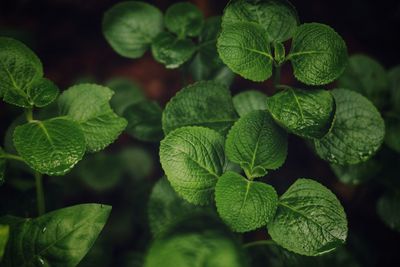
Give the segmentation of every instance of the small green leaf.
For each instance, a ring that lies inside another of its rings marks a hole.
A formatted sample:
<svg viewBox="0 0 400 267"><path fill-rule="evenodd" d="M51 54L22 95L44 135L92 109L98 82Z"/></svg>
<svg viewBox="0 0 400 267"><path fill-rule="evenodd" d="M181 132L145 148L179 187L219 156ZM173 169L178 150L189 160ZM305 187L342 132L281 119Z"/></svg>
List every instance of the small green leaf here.
<svg viewBox="0 0 400 267"><path fill-rule="evenodd" d="M335 120L331 130L326 136L319 140L314 140L315 147L318 154L321 158L335 164L342 165L361 163L369 159L379 148L383 142L385 131L384 122L380 114L370 101L361 95L355 92L343 89L336 89L331 91L334 97L336 105L336 109Z"/></svg>
<svg viewBox="0 0 400 267"><path fill-rule="evenodd" d="M13 136L14 145L18 153L26 162L30 167L41 173L52 175L62 175L69 171L83 156L85 152L85 138L80 126L75 122L67 118L61 117L43 121L33 121L23 125L16 127Z"/></svg>
<svg viewBox="0 0 400 267"><path fill-rule="evenodd" d="M37 107L44 107L48 105L54 101L57 97L59 93L59 90L57 86L51 81L45 78L42 78L32 83L28 92L29 98L33 104Z"/></svg>
<svg viewBox="0 0 400 267"><path fill-rule="evenodd" d="M174 190L182 197L189 202L195 204L202 205L210 203L218 177L222 174L225 165L224 144L224 138L216 132L208 128L200 127L182 127L170 133L161 141L160 148L160 161L163 169Z"/></svg>
<svg viewBox="0 0 400 267"><path fill-rule="evenodd" d="M386 145L395 151L399 153L400 153L400 115L389 115L391 116L386 116L385 121L385 138L384 140Z"/></svg>
<svg viewBox="0 0 400 267"><path fill-rule="evenodd" d="M114 113L110 106L109 102L114 92L108 88L94 84L81 84L68 88L59 98L59 103L61 114L67 115L80 124L84 133L88 152L95 152L101 150L116 140L127 125L127 121Z"/></svg>
<svg viewBox="0 0 400 267"><path fill-rule="evenodd" d="M233 104L237 112L241 117L252 111L257 110L266 110L267 108L267 95L259 91L251 90L247 90L249 91L245 91L238 94L233 97Z"/></svg>
<svg viewBox="0 0 400 267"><path fill-rule="evenodd" d="M248 177L252 178L264 176L268 170L273 170L279 168L285 161L287 153L287 133L276 124L267 111L258 111L253 111L242 117L236 122L228 134L225 146L226 154L230 161L240 164Z"/></svg>
<svg viewBox="0 0 400 267"><path fill-rule="evenodd" d="M226 24L223 28L217 43L218 52L223 62L234 72L249 80L256 81L263 81L269 78L272 74L272 67L273 59L267 33L262 27L253 23L243 22L237 22L239 23Z"/></svg>
<svg viewBox="0 0 400 267"><path fill-rule="evenodd" d="M193 37L199 35L202 29L204 20L203 19L203 15L198 8L194 5L188 2L180 2L172 5L168 8L165 14L164 22L167 29L172 32L179 36L180 38L188 36Z"/></svg>
<svg viewBox="0 0 400 267"><path fill-rule="evenodd" d="M330 165L332 170L340 181L346 184L358 185L367 181L375 177L381 171L382 167L380 162L372 158L368 161L353 165L348 165L344 166L333 164Z"/></svg>
<svg viewBox="0 0 400 267"><path fill-rule="evenodd" d="M127 133L140 140L145 141L151 141L156 142L160 141L163 137L163 133L161 121L162 115L162 110L160 106L156 101L145 100L138 103L132 105L126 108L123 116L127 119L128 123L126 130Z"/></svg>
<svg viewBox="0 0 400 267"><path fill-rule="evenodd" d="M393 68L388 72L389 84L390 82L390 91L391 97L390 97L392 109L398 112L400 112L400 66L397 66Z"/></svg>
<svg viewBox="0 0 400 267"><path fill-rule="evenodd" d="M5 250L9 237L9 226L7 225L0 225L0 261L1 263Z"/></svg>
<svg viewBox="0 0 400 267"><path fill-rule="evenodd" d="M389 82L388 77L384 68L379 62L365 55L358 54L356 55L352 55L349 59L349 63L345 71L338 81L338 85L339 87L355 91L365 96L378 107L383 107L387 103L389 91Z"/></svg>
<svg viewBox="0 0 400 267"><path fill-rule="evenodd" d="M235 0L230 2L224 11L223 22L223 26L237 22L251 22L259 25L266 30L270 42L282 42L287 40L293 36L298 24L298 16L296 11L292 4L285 0L263 0L259 1Z"/></svg>
<svg viewBox="0 0 400 267"><path fill-rule="evenodd" d="M268 109L275 121L291 132L297 135L308 138L321 138L327 134L333 122L335 111L335 104L334 99L331 93L325 90L304 90L288 88L267 99Z"/></svg>
<svg viewBox="0 0 400 267"><path fill-rule="evenodd" d="M10 235L4 258L4 267L30 266L34 267L47 266L52 266L75 267L88 252L97 238L104 226L107 220L111 210L110 206L95 204L82 204L54 211L34 219L26 219L9 216L0 218L0 223L5 223L10 225Z"/></svg>
<svg viewBox="0 0 400 267"><path fill-rule="evenodd" d="M400 206L400 193L398 192L386 192L379 200L377 206L377 210L378 214L383 221L388 226L392 229L397 231L400 232L400 212L399 214Z"/></svg>
<svg viewBox="0 0 400 267"><path fill-rule="evenodd" d="M106 39L115 51L122 56L130 58L139 58L146 52L153 40L163 29L163 17L161 11L157 8L144 2L134 1L127 1L125 2L117 3L104 14L103 21L103 33Z"/></svg>
<svg viewBox="0 0 400 267"><path fill-rule="evenodd" d="M121 116L126 108L131 105L137 103L146 99L144 93L138 85L132 81L124 78L115 78L110 80L106 84L106 86L113 90L115 93L110 100L110 104L115 113Z"/></svg>
<svg viewBox="0 0 400 267"><path fill-rule="evenodd" d="M167 104L163 113L162 122L164 133L167 134L173 130L185 126L202 126L211 128L224 135L228 132L233 123L237 120L237 116L233 106L232 99L230 92L226 86L215 82L207 81L201 81L188 86L179 91Z"/></svg>
<svg viewBox="0 0 400 267"><path fill-rule="evenodd" d="M172 34L167 32L162 32L155 38L152 44L151 48L152 54L155 60L165 65L166 68L172 69L177 68L187 61L191 58L195 51L195 44L189 39L180 39L176 37Z"/></svg>
<svg viewBox="0 0 400 267"><path fill-rule="evenodd" d="M4 182L5 178L4 176L6 165L6 159L1 156L4 154L4 151L2 147L0 147L0 187ZM1 260L1 256L0 258Z"/></svg>
<svg viewBox="0 0 400 267"><path fill-rule="evenodd" d="M285 46L281 43L274 43L273 45L274 55L274 59L277 64L280 65L285 61L285 54L286 56Z"/></svg>
<svg viewBox="0 0 400 267"><path fill-rule="evenodd" d="M290 59L294 70L294 74L297 79L305 84L314 85L321 85L330 83L339 77L343 72L347 64L348 57L347 50L344 40L330 27L326 25L317 23L307 23L299 26L293 38L291 51L287 58Z"/></svg>
<svg viewBox="0 0 400 267"><path fill-rule="evenodd" d="M347 221L345 213L339 201L333 193L324 186L315 181L308 179L298 179L280 198L278 208L274 218L268 225L268 231L273 240L281 246L290 251L300 254L310 256L317 256L333 250L345 242L347 235Z"/></svg>
<svg viewBox="0 0 400 267"><path fill-rule="evenodd" d="M148 218L151 231L155 238L159 238L169 230L173 226L177 223L187 218L191 215L202 210L203 209L191 204L178 196L176 192L175 192L166 178L162 178L154 185L148 204Z"/></svg>
<svg viewBox="0 0 400 267"><path fill-rule="evenodd" d="M228 226L235 232L246 232L265 226L273 217L277 208L278 200L278 195L273 187L264 183L250 181L238 174L233 172L225 172L218 180L215 190L215 199L218 212L221 217Z"/></svg>

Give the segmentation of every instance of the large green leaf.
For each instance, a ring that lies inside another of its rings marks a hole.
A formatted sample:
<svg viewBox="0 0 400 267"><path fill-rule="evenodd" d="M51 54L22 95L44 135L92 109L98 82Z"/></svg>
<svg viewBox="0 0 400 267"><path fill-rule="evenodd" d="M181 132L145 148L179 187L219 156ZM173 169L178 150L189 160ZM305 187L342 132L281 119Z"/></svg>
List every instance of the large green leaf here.
<svg viewBox="0 0 400 267"><path fill-rule="evenodd" d="M264 176L268 170L273 170L279 168L285 161L287 153L287 133L275 123L267 111L262 111L253 111L242 117L236 122L228 134L225 146L226 154L230 161L239 164L244 170L247 176L252 178Z"/></svg>
<svg viewBox="0 0 400 267"><path fill-rule="evenodd" d="M400 115L391 114L386 116L385 121L385 127L386 125L385 134L385 138L384 140L386 145L395 151L399 153L400 153Z"/></svg>
<svg viewBox="0 0 400 267"><path fill-rule="evenodd" d="M235 23L231 23L224 26L218 39L217 46L220 57L225 64L234 72L249 80L256 81L263 81L269 78L272 74L272 68L273 58L271 54L271 48L269 42L268 35L265 29L256 24L247 22L239 22Z"/></svg>
<svg viewBox="0 0 400 267"><path fill-rule="evenodd" d="M0 225L0 261L1 263L5 250L9 237L9 226L7 225Z"/></svg>
<svg viewBox="0 0 400 267"><path fill-rule="evenodd" d="M298 21L297 13L294 7L287 0L262 0L258 1L254 0L236 0L230 1L229 5L225 8L223 18L223 26L237 22L252 22L257 24L266 30L270 42L282 42L292 37L297 27Z"/></svg>
<svg viewBox="0 0 400 267"><path fill-rule="evenodd" d="M189 39L180 39L172 34L168 32L162 32L154 39L151 48L152 54L155 60L165 65L165 67L170 69L177 68L190 59L194 53L196 48L194 43Z"/></svg>
<svg viewBox="0 0 400 267"><path fill-rule="evenodd" d="M148 219L151 231L155 238L159 238L177 223L187 218L194 213L199 212L203 209L188 202L178 196L176 192L175 192L166 178L162 178L154 186L148 202Z"/></svg>
<svg viewBox="0 0 400 267"><path fill-rule="evenodd" d="M68 88L59 98L59 105L61 113L70 117L81 125L86 140L87 150L91 152L99 151L115 141L127 125L127 121L123 118L114 113L110 106L109 102L114 93L113 91L108 88L94 84L81 84Z"/></svg>
<svg viewBox="0 0 400 267"><path fill-rule="evenodd" d="M343 72L347 64L348 57L345 43L339 34L338 34L330 27L326 25L317 23L306 23L298 27L293 38L291 51L288 57L291 61L294 70L294 74L297 79L305 84L314 85L321 85L329 83L338 78Z"/></svg>
<svg viewBox="0 0 400 267"><path fill-rule="evenodd" d="M166 28L170 31L174 33L181 38L187 36L193 37L199 35L203 25L203 15L198 8L194 5L188 2L181 2L171 5L166 11L164 20Z"/></svg>
<svg viewBox="0 0 400 267"><path fill-rule="evenodd" d="M236 232L247 232L264 226L271 220L275 213L278 202L278 195L273 187L264 183L260 182L249 181L242 176L234 172L225 172L218 180L215 190L215 199L218 212L221 217L230 228Z"/></svg>
<svg viewBox="0 0 400 267"><path fill-rule="evenodd" d="M349 63L345 71L338 81L338 85L339 87L355 91L363 95L373 102L377 107L382 107L388 103L389 83L388 77L384 68L379 62L365 55L357 54L351 56L349 59Z"/></svg>
<svg viewBox="0 0 400 267"><path fill-rule="evenodd" d="M162 119L162 110L159 104L155 101L145 100L127 107L123 115L127 119L128 123L126 130L126 132L138 139L144 141L152 141L156 142L160 141L163 137L163 133L161 121Z"/></svg>
<svg viewBox="0 0 400 267"><path fill-rule="evenodd" d="M230 92L226 86L215 82L207 81L201 81L188 86L179 91L167 104L163 113L162 122L164 132L167 134L173 130L185 126L203 126L211 128L225 135L229 129L237 118L237 115L234 109Z"/></svg>
<svg viewBox="0 0 400 267"><path fill-rule="evenodd" d="M182 127L170 133L161 141L160 148L160 161L163 169L167 177L175 191L186 200L191 203L200 205L210 203L213 195L215 185L219 176L222 174L225 166L224 143L224 138L212 129L201 127Z"/></svg>
<svg viewBox="0 0 400 267"><path fill-rule="evenodd" d="M103 33L106 39L115 51L122 56L130 58L139 58L146 52L153 40L163 29L163 19L161 11L157 8L147 3L136 1L126 1L115 5L104 14L103 21Z"/></svg>
<svg viewBox="0 0 400 267"><path fill-rule="evenodd" d="M320 157L332 163L341 165L356 164L368 160L379 148L383 141L385 132L383 119L377 110L370 101L363 96L355 92L343 89L336 89L332 91L336 104L336 110L335 121L331 130L326 136L319 140L314 141L315 147L317 152Z"/></svg>
<svg viewBox="0 0 400 267"><path fill-rule="evenodd" d="M249 91L245 91L238 94L233 97L233 104L237 112L241 117L252 111L257 110L266 110L267 108L267 95L259 91L251 90L247 90Z"/></svg>
<svg viewBox="0 0 400 267"><path fill-rule="evenodd" d="M335 111L335 104L334 99L330 92L323 90L303 90L290 88L286 88L268 99L268 109L275 121L291 132L297 135L308 138L321 138L327 134L333 122Z"/></svg>
<svg viewBox="0 0 400 267"><path fill-rule="evenodd" d="M397 66L393 68L388 72L388 76L390 84L391 103L392 109L398 111L396 112L400 112L400 66Z"/></svg>
<svg viewBox="0 0 400 267"><path fill-rule="evenodd" d="M333 250L345 242L347 235L347 221L345 213L339 201L333 193L324 186L315 181L308 179L298 179L280 198L278 208L274 218L268 225L268 232L274 241L286 249L302 255L313 256L319 255Z"/></svg>
<svg viewBox="0 0 400 267"><path fill-rule="evenodd" d="M34 267L51 266L74 267L78 264L90 249L103 228L108 218L111 208L110 206L95 204L82 204L54 211L34 219L26 219L9 216L0 218L0 223L5 223L10 225L10 236L4 257L4 267Z"/></svg>
<svg viewBox="0 0 400 267"><path fill-rule="evenodd" d="M379 200L377 206L377 211L380 217L384 222L384 223L392 229L397 231L400 232L400 216L399 212L400 208L400 192L386 192Z"/></svg>
<svg viewBox="0 0 400 267"><path fill-rule="evenodd" d="M32 121L21 126L16 126L13 136L14 145L18 153L26 162L30 167L41 173L52 175L62 175L69 171L78 161L82 159L86 149L85 138L81 128L76 122L64 117L60 117L42 121Z"/></svg>

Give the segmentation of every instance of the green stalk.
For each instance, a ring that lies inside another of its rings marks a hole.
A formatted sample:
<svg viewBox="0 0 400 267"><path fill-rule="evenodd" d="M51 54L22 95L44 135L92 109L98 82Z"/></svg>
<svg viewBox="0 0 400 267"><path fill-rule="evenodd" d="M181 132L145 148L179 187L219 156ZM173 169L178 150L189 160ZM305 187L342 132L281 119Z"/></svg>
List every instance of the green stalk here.
<svg viewBox="0 0 400 267"><path fill-rule="evenodd" d="M17 155L6 153L2 153L1 155L0 153L0 158L7 159L15 160L17 161L21 161L25 163L25 160L21 157Z"/></svg>
<svg viewBox="0 0 400 267"><path fill-rule="evenodd" d="M36 171L35 171L34 177L35 176L36 191L37 203L38 215L40 216L44 214L45 212L45 202L43 186L43 178L42 174Z"/></svg>
<svg viewBox="0 0 400 267"><path fill-rule="evenodd" d="M279 65L277 66L275 66L273 70L273 81L274 91L276 87L280 84L281 74L281 66Z"/></svg>
<svg viewBox="0 0 400 267"><path fill-rule="evenodd" d="M28 122L34 121L33 120L33 108L31 107L32 108L27 108L25 111L26 118Z"/></svg>
<svg viewBox="0 0 400 267"><path fill-rule="evenodd" d="M272 240L257 240L259 241L250 242L243 245L243 248L247 248L256 246L265 245L276 245L276 243Z"/></svg>

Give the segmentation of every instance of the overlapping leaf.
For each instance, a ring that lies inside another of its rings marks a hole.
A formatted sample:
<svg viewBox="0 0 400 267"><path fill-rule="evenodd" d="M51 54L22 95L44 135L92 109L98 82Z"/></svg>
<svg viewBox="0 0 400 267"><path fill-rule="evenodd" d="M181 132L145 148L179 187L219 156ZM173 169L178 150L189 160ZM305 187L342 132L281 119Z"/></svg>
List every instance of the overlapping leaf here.
<svg viewBox="0 0 400 267"><path fill-rule="evenodd" d="M253 90L247 90L249 91L245 91L238 94L233 97L233 104L237 112L241 117L252 111L257 110L266 110L267 108L267 95L261 92Z"/></svg>
<svg viewBox="0 0 400 267"><path fill-rule="evenodd" d="M197 36L200 34L204 22L203 15L198 8L194 5L188 2L180 2L172 5L168 8L165 14L165 25L168 30L174 33L181 38L188 36L192 37Z"/></svg>

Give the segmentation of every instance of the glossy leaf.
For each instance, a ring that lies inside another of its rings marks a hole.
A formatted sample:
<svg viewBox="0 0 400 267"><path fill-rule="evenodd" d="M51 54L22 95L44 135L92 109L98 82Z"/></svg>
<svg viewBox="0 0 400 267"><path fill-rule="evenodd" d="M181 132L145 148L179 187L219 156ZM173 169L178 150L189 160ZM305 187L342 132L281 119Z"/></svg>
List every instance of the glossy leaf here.
<svg viewBox="0 0 400 267"><path fill-rule="evenodd" d="M340 165L355 164L363 162L369 159L379 148L382 144L385 132L384 126L384 122L380 114L370 101L361 95L355 92L343 89L336 89L332 91L335 100L336 108L335 121L331 130L326 136L319 140L314 141L315 147L317 152L320 157L332 163Z"/></svg>
<svg viewBox="0 0 400 267"><path fill-rule="evenodd" d="M4 267L30 266L31 267L52 266L75 267L82 259L90 249L103 228L108 218L111 208L110 206L95 204L82 204L54 211L34 219L26 219L9 216L0 218L0 223L6 223L10 225L10 235L3 262Z"/></svg>
<svg viewBox="0 0 400 267"><path fill-rule="evenodd" d="M400 232L400 215L398 211L400 210L400 193L398 192L386 192L379 200L377 206L377 210L378 214L383 221L388 226L392 229L397 231Z"/></svg>
<svg viewBox="0 0 400 267"><path fill-rule="evenodd" d="M251 90L247 90L249 91L245 91L238 94L233 97L233 104L237 112L241 117L252 111L257 110L266 110L267 108L267 95L259 91Z"/></svg>
<svg viewBox="0 0 400 267"><path fill-rule="evenodd" d="M1 263L4 253L9 237L9 226L7 225L0 225L0 261Z"/></svg>
<svg viewBox="0 0 400 267"><path fill-rule="evenodd" d="M215 82L207 81L201 81L188 86L179 91L167 104L163 113L162 122L164 132L167 134L173 130L185 126L201 126L208 127L215 130L224 135L225 135L234 122L237 120L237 116L233 106L232 99L230 92L226 86Z"/></svg>
<svg viewBox="0 0 400 267"><path fill-rule="evenodd" d="M292 47L288 58L291 62L294 70L294 74L297 79L302 82L309 85L322 85L330 83L339 77L343 72L347 64L347 49L345 43L339 34L338 34L330 27L326 25L317 23L306 23L298 27L292 41Z"/></svg>
<svg viewBox="0 0 400 267"><path fill-rule="evenodd" d="M210 203L218 177L222 174L225 165L224 144L224 139L220 134L208 128L200 127L182 127L170 133L161 141L160 148L160 161L163 169L174 190L182 197L189 202L195 204L202 205Z"/></svg>
<svg viewBox="0 0 400 267"><path fill-rule="evenodd" d="M389 86L389 82L388 77L384 68L379 62L365 55L359 54L350 56L349 63L345 71L338 81L339 87L355 91L365 96L378 107L382 107L388 102Z"/></svg>
<svg viewBox="0 0 400 267"><path fill-rule="evenodd" d="M127 133L140 140L145 141L152 141L156 142L160 141L163 137L163 133L161 121L162 115L162 110L159 104L155 101L145 100L127 107L123 115L127 119L128 123L126 130Z"/></svg>
<svg viewBox="0 0 400 267"><path fill-rule="evenodd" d="M298 16L294 7L287 0L263 0L259 1L235 0L236 1L231 1L224 11L223 22L223 26L237 22L251 22L259 25L266 30L270 42L282 42L292 37L298 25Z"/></svg>
<svg viewBox="0 0 400 267"><path fill-rule="evenodd" d="M281 246L290 251L300 254L310 256L315 256L326 253L333 250L345 242L347 235L347 221L345 213L339 201L333 193L324 186L313 180L307 179L298 179L280 198L278 208L274 218L268 225L268 231L273 240Z"/></svg>
<svg viewBox="0 0 400 267"><path fill-rule="evenodd" d="M172 5L166 10L165 16L164 20L166 28L180 37L180 38L188 36L193 37L199 35L203 25L203 15L198 8L194 5L188 2L180 2Z"/></svg>
<svg viewBox="0 0 400 267"><path fill-rule="evenodd" d="M247 22L237 22L239 23L226 24L223 28L217 43L218 52L223 62L234 72L249 80L256 81L263 81L269 78L272 74L272 67L273 59L267 33L261 26Z"/></svg>
<svg viewBox="0 0 400 267"><path fill-rule="evenodd" d="M14 145L18 153L26 162L30 167L41 173L52 175L62 175L69 171L83 156L86 148L84 135L79 124L67 118L59 117L43 121L33 121L23 125L16 127L13 136Z"/></svg>
<svg viewBox="0 0 400 267"><path fill-rule="evenodd" d="M381 171L382 167L380 162L372 158L368 161L353 165L348 165L344 166L333 164L330 165L332 170L340 181L346 184L356 185L361 184L375 177Z"/></svg>
<svg viewBox="0 0 400 267"><path fill-rule="evenodd" d="M218 180L215 190L215 197L217 209L219 214L226 224L235 232L247 232L264 226L271 220L275 213L278 202L278 196L274 188L271 186L261 182L250 181L238 174L233 172L225 172Z"/></svg>
<svg viewBox="0 0 400 267"><path fill-rule="evenodd" d="M68 88L59 98L59 105L61 113L70 117L75 121L79 123L84 133L87 147L87 151L92 152L99 151L115 141L127 125L127 121L123 118L114 113L110 106L109 102L114 93L113 91L108 88L94 84L81 84Z"/></svg>
<svg viewBox="0 0 400 267"><path fill-rule="evenodd" d="M189 39L180 39L172 34L167 32L162 32L154 39L151 48L152 54L155 60L165 65L165 67L170 69L177 68L190 59L194 53L196 48L194 43Z"/></svg>
<svg viewBox="0 0 400 267"><path fill-rule="evenodd" d="M268 99L268 109L275 121L291 132L297 135L308 138L321 138L327 134L333 122L335 111L335 104L334 99L330 92L323 90L304 90L289 88L277 93Z"/></svg>
<svg viewBox="0 0 400 267"><path fill-rule="evenodd" d="M285 161L287 153L287 133L277 125L267 111L253 111L238 120L234 125L228 134L225 146L226 154L229 160L240 165L244 170L247 176L252 178L264 176L268 170L273 170L279 168Z"/></svg>
<svg viewBox="0 0 400 267"><path fill-rule="evenodd" d="M391 105L392 109L398 111L396 112L400 112L400 66L396 66L389 71L388 74L390 89L390 95Z"/></svg>
<svg viewBox="0 0 400 267"><path fill-rule="evenodd" d="M393 115L395 114L386 116L385 121L385 138L384 140L386 145L398 153L400 153L400 115Z"/></svg>
<svg viewBox="0 0 400 267"><path fill-rule="evenodd" d="M163 17L161 11L157 8L144 2L134 1L127 1L125 2L117 3L104 14L103 21L103 33L107 41L116 52L122 56L130 58L139 58L146 52L153 40L163 29Z"/></svg>
<svg viewBox="0 0 400 267"><path fill-rule="evenodd" d="M31 100L32 104L36 106L37 107L44 107L48 105L54 101L57 97L59 93L59 89L58 88L54 83L49 80L45 78L42 78L32 83L28 92L29 98Z"/></svg>
<svg viewBox="0 0 400 267"><path fill-rule="evenodd" d="M137 103L146 99L144 93L137 84L130 80L123 78L115 78L108 81L106 85L115 92L110 101L110 104L115 113L121 116L126 108L131 105Z"/></svg>

